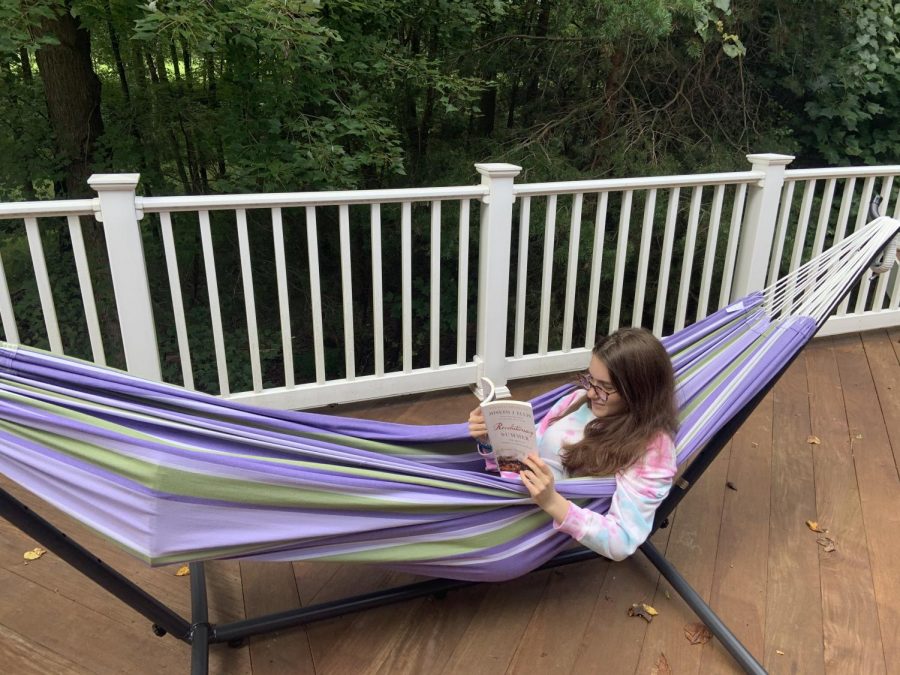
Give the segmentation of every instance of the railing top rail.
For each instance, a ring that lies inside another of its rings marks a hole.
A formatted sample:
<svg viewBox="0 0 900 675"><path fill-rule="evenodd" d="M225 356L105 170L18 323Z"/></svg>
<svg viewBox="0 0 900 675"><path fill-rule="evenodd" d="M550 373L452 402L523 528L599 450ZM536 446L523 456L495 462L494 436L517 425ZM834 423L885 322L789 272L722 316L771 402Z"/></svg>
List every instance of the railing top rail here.
<svg viewBox="0 0 900 675"><path fill-rule="evenodd" d="M567 181L525 184L515 184L513 188L514 194L518 196L529 196L572 193L599 192L677 187L688 187L712 185L752 183L766 178L763 171L744 171L721 173L610 179L579 181Z"/></svg>
<svg viewBox="0 0 900 675"><path fill-rule="evenodd" d="M144 213L207 210L268 208L282 208L352 204L394 203L398 202L482 198L488 194L487 186L464 186L379 190L356 190L289 193L204 195L200 196L147 197L139 199L138 206Z"/></svg>
<svg viewBox="0 0 900 675"><path fill-rule="evenodd" d="M900 165L885 165L881 166L861 167L838 167L785 170L785 181L816 179L860 177L873 177L893 175L900 175Z"/></svg>
<svg viewBox="0 0 900 675"><path fill-rule="evenodd" d="M12 219L30 217L43 217L77 215L93 215L99 207L96 199L78 199L76 200L58 200L0 203L0 219Z"/></svg>

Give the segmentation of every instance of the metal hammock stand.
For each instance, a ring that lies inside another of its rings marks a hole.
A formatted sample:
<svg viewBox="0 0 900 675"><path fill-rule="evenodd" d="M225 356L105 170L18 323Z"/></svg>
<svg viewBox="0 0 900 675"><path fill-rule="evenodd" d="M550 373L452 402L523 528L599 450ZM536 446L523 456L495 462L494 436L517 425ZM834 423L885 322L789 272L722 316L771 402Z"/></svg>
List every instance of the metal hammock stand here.
<svg viewBox="0 0 900 675"><path fill-rule="evenodd" d="M486 582L443 579L434 579L301 608L223 624L209 623L204 566L202 562L191 563L191 619L181 616L118 572L5 491L0 488L0 515L79 571L151 621L153 632L158 636L169 634L191 645L191 672L196 675L208 672L209 645L220 643L239 646L246 638L424 596L441 596L451 590ZM799 349L762 390L731 418L695 456L657 511L652 532L667 527L669 516L800 353ZM745 672L759 675L766 672L764 668L678 571L649 540L640 546L641 551L710 630ZM589 549L572 549L559 554L535 571L551 568L596 558L597 554ZM856 283L855 278L846 282L841 292L833 301L825 317L835 309ZM823 325L826 319L821 318L817 330ZM877 218L877 202L872 209Z"/></svg>

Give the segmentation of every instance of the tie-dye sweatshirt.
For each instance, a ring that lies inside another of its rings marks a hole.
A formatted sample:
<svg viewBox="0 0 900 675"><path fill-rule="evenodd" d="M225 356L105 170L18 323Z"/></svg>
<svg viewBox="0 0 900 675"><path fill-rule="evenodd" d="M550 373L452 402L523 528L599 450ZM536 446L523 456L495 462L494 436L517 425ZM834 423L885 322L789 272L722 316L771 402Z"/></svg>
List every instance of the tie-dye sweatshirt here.
<svg viewBox="0 0 900 675"><path fill-rule="evenodd" d="M669 492L677 469L674 443L667 433L661 432L650 442L644 455L630 466L615 473L616 487L607 515L602 515L570 503L564 522L553 526L570 535L582 544L602 555L615 560L621 560L631 555L650 533L657 508ZM558 480L567 477L560 458L561 444L576 442L582 438L585 425L595 417L586 404L550 425L552 420L585 393L578 391L560 398L538 426L537 432L539 455L551 469Z"/></svg>

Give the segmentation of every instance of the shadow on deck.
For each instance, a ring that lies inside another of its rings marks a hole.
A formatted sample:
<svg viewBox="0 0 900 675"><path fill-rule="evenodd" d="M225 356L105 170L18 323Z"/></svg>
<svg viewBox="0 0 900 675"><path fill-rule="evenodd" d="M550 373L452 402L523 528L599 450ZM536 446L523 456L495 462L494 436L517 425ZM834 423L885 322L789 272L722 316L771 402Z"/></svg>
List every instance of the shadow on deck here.
<svg viewBox="0 0 900 675"><path fill-rule="evenodd" d="M816 340L793 365L677 509L668 528L655 534L654 542L770 672L777 673L900 673L900 577L897 573L900 544L900 329ZM210 671L214 673L331 673L649 673L665 659L675 674L736 672L737 666L719 644L691 645L683 629L697 619L640 554L619 564L600 559L537 573L506 583L474 586L438 598L427 597L253 639L243 647L212 646ZM170 637L156 638L145 619L50 554L26 563L21 555L37 543L0 520L0 665L6 673L81 673L188 672L190 648ZM215 562L207 565L211 622L221 623L408 583L416 577L367 567L319 563L257 563ZM91 534L75 522L0 477L2 486L182 615L189 615L189 581L170 568L151 569ZM463 421L476 401L468 392L455 391L332 408L335 413L411 423ZM512 383L513 395L525 399L566 379L560 377ZM660 611L651 624L626 614L635 602L647 602ZM805 521L817 521L836 548L827 553Z"/></svg>

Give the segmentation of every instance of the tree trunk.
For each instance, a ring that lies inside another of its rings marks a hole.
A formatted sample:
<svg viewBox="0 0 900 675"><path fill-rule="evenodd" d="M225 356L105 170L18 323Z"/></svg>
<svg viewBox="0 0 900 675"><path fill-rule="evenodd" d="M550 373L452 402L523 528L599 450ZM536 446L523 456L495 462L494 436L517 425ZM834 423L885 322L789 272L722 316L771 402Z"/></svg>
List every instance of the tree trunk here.
<svg viewBox="0 0 900 675"><path fill-rule="evenodd" d="M506 124L507 129L513 128L515 121L515 110L517 102L519 85L519 78L517 74L513 80L509 95L508 104L508 108Z"/></svg>
<svg viewBox="0 0 900 675"><path fill-rule="evenodd" d="M176 47L174 41L169 43L170 49L170 55L173 63L173 67L174 75L176 82L180 82L181 78L180 67Z"/></svg>
<svg viewBox="0 0 900 675"><path fill-rule="evenodd" d="M193 84L193 78L190 52L185 42L182 42L182 53L184 69L184 76L186 81L189 86Z"/></svg>
<svg viewBox="0 0 900 675"><path fill-rule="evenodd" d="M33 83L33 79L32 68L28 51L23 47L19 52L20 61L22 72L22 78L26 85L30 87ZM36 199L34 184L30 177L23 180L22 187L25 199L31 201Z"/></svg>
<svg viewBox="0 0 900 675"><path fill-rule="evenodd" d="M159 84L159 77L156 66L153 60L153 58L149 50L141 50L146 60L147 67L150 77L151 82L154 84Z"/></svg>
<svg viewBox="0 0 900 675"><path fill-rule="evenodd" d="M480 135L487 137L493 133L495 125L496 108L497 100L497 88L495 84L491 84L482 91L480 98ZM493 79L493 73L488 79Z"/></svg>
<svg viewBox="0 0 900 675"><path fill-rule="evenodd" d="M168 78L165 57L161 48L157 48L155 56L155 60L157 67L157 72L160 82L168 84Z"/></svg>
<svg viewBox="0 0 900 675"><path fill-rule="evenodd" d="M218 111L219 107L217 83L214 58L211 54L206 57L207 82L210 101L210 105L213 110ZM219 126L220 122L218 113L217 111L215 116L216 122L213 132L215 135L215 146L217 170L218 177L223 177L226 173L226 167L222 137Z"/></svg>
<svg viewBox="0 0 900 675"><path fill-rule="evenodd" d="M32 68L29 55L27 49L21 48L19 52L21 66L23 79L27 85L31 85L33 82L33 77Z"/></svg>
<svg viewBox="0 0 900 675"><path fill-rule="evenodd" d="M121 53L118 35L113 23L111 6L109 0L107 0L104 7L106 16L106 20L109 33L111 46L123 94L126 102L130 101L130 93L124 64Z"/></svg>
<svg viewBox="0 0 900 675"><path fill-rule="evenodd" d="M43 20L38 31L40 36L54 36L59 44L42 46L37 52L38 67L44 86L49 118L59 152L65 160L65 192L68 197L91 195L86 181L90 174L96 141L103 132L101 109L101 84L92 67L90 33L80 25L80 20L72 15L70 3L66 1L65 10L58 16Z"/></svg>

